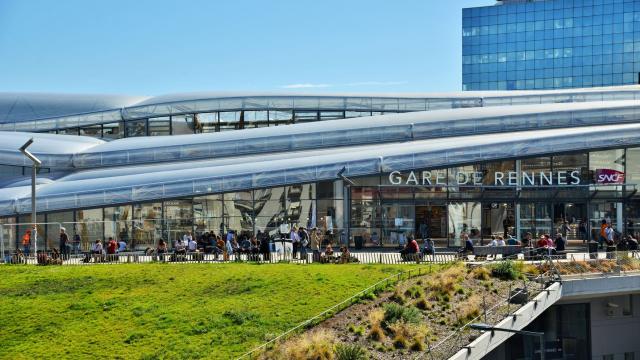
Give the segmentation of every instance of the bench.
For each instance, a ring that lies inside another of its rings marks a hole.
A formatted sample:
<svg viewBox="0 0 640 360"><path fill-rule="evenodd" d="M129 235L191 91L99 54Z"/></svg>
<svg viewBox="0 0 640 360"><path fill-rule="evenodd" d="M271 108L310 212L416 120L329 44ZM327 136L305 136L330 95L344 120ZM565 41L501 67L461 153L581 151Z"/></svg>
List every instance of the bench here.
<svg viewBox="0 0 640 360"><path fill-rule="evenodd" d="M475 246L473 251L473 255L477 258L485 258L492 254L495 258L497 255L506 256L510 256L518 254L522 251L522 247L518 245L507 245L505 246Z"/></svg>

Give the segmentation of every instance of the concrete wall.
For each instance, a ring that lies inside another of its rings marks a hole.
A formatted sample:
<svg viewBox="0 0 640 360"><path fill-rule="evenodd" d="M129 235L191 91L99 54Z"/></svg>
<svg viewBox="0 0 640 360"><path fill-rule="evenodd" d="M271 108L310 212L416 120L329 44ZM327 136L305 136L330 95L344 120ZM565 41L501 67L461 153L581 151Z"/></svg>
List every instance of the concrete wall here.
<svg viewBox="0 0 640 360"><path fill-rule="evenodd" d="M640 341L638 337L640 333L640 295L622 295L624 296L604 297L590 300L591 336L592 359L603 359L603 355L611 354L615 355L614 359L624 360L624 353L634 352L637 359L640 354ZM623 310L631 310L631 315L627 315L623 314ZM624 304L631 304L630 308ZM619 307L611 307L615 305Z"/></svg>

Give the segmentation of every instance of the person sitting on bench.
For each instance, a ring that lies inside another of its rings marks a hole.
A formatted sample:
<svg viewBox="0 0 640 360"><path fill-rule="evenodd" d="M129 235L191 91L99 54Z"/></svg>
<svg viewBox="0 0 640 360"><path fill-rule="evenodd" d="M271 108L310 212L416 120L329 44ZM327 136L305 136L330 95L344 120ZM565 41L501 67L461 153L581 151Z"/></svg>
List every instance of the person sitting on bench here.
<svg viewBox="0 0 640 360"><path fill-rule="evenodd" d="M408 240L409 240L406 245L405 248L400 252L402 260L415 260L416 256L416 255L419 251L419 247L416 241L412 235L409 235Z"/></svg>

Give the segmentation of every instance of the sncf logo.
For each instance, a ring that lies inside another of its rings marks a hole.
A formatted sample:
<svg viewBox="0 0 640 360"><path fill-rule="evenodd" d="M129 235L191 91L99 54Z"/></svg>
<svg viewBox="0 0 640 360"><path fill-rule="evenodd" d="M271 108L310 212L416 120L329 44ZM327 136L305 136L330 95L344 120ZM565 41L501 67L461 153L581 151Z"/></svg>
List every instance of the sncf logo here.
<svg viewBox="0 0 640 360"><path fill-rule="evenodd" d="M600 184L624 184L625 178L625 173L623 172L611 169L596 169L596 182Z"/></svg>

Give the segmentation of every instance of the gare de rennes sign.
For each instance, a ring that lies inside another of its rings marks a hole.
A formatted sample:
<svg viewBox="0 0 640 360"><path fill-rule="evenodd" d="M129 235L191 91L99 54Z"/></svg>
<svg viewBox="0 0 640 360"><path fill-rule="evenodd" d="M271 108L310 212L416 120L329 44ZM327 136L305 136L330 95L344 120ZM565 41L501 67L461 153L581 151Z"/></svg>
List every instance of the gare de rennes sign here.
<svg viewBox="0 0 640 360"><path fill-rule="evenodd" d="M389 183L393 185L437 186L454 185L482 186L485 173L481 172L461 172L453 173L453 177L451 182L447 185L447 175L446 171L420 171L416 172L412 171L403 173L399 171L392 171L388 177ZM493 186L564 185L580 185L581 181L579 170L567 171L553 171L546 171L532 172L522 171L518 177L519 173L514 171L506 172L494 172L493 181Z"/></svg>

